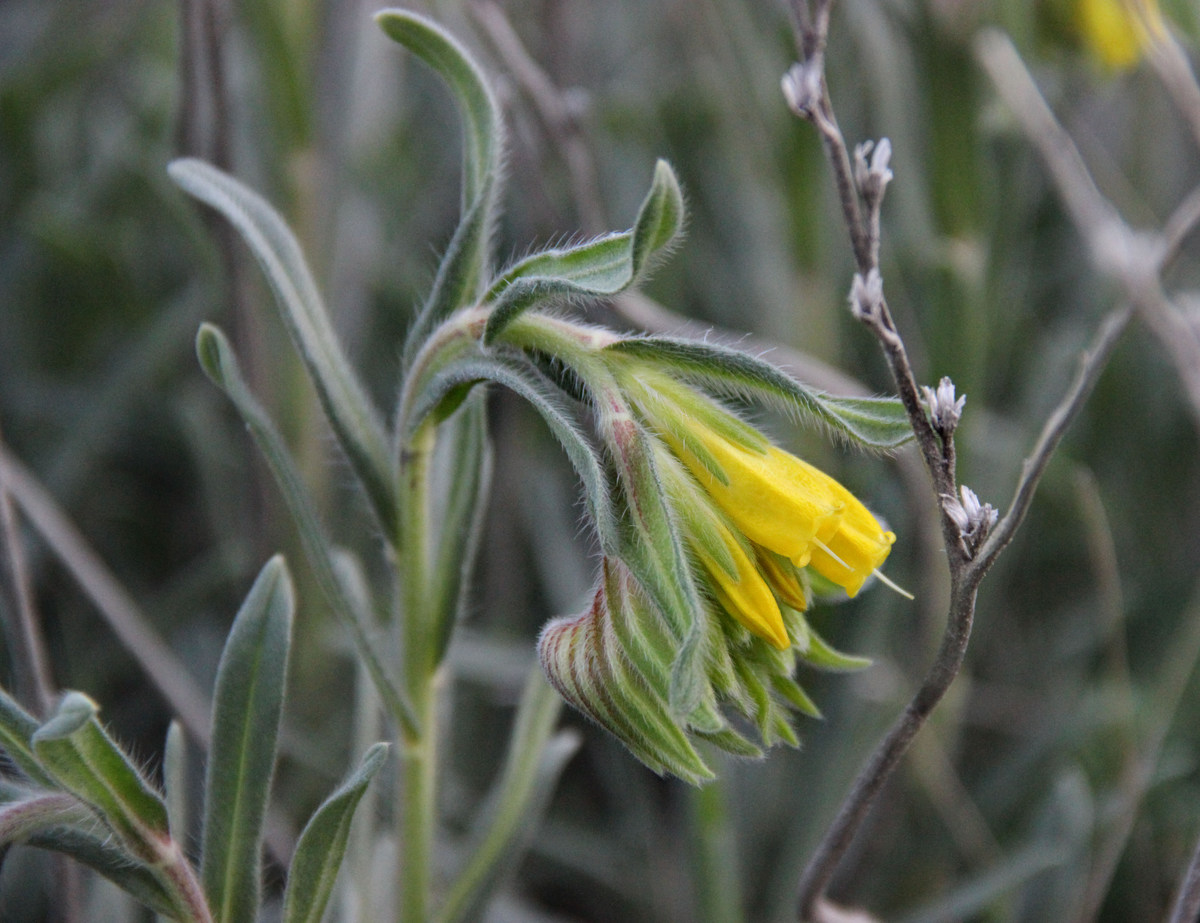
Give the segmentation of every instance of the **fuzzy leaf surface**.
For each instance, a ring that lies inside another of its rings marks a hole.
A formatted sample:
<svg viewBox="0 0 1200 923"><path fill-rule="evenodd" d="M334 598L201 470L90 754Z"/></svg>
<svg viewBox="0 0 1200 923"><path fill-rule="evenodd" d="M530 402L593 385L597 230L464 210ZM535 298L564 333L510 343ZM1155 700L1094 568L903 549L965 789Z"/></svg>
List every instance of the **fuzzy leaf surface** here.
<svg viewBox="0 0 1200 923"><path fill-rule="evenodd" d="M426 337L442 319L457 309L475 302L489 271L489 254L500 182L503 126L498 105L482 72L464 46L431 20L407 10L389 9L376 14L376 21L388 36L418 56L440 76L453 95L463 118L463 193L462 216L439 267L433 288L412 326L405 347L405 360L410 360Z"/></svg>
<svg viewBox="0 0 1200 923"><path fill-rule="evenodd" d="M388 744L377 743L368 750L358 768L326 799L309 820L300 836L290 868L284 902L283 923L320 923L332 892L345 851L355 811L368 785L387 759Z"/></svg>
<svg viewBox="0 0 1200 923"><path fill-rule="evenodd" d="M163 800L103 729L96 717L99 707L83 693L69 692L63 696L55 713L32 737L33 750L40 764L57 785L91 807L116 835L131 855L144 862L155 863L160 861L162 846L169 838L167 814Z"/></svg>
<svg viewBox="0 0 1200 923"><path fill-rule="evenodd" d="M634 227L627 231L609 234L575 247L542 251L516 263L494 282L484 298L494 305L485 333L484 342L491 342L515 318L525 311L558 297L607 297L623 291L645 276L647 270L674 242L682 229L684 214L683 197L674 173L666 162L660 160L656 165L651 187L640 208Z"/></svg>
<svg viewBox="0 0 1200 923"><path fill-rule="evenodd" d="M168 168L170 176L183 190L221 213L238 230L261 266L276 297L282 318L311 378L333 430L365 490L373 508L388 534L394 534L397 505L393 470L384 427L342 351L322 299L294 234L266 200L231 176L200 160L185 159L173 162Z"/></svg>
<svg viewBox="0 0 1200 923"><path fill-rule="evenodd" d="M278 733L282 713L294 607L291 579L282 557L275 557L263 567L233 623L218 668L213 709L213 737L208 760L202 854L202 881L216 923L235 923L256 918L260 908L262 827L273 776Z"/></svg>
<svg viewBox="0 0 1200 923"><path fill-rule="evenodd" d="M607 482L599 457L566 405L559 391L532 367L515 359L486 355L473 355L453 361L436 372L423 389L410 414L410 425L414 428L435 411L446 397L465 385L491 381L508 388L526 400L539 413L563 448L583 483L586 498L602 549L610 552L618 546L616 519L611 507Z"/></svg>
<svg viewBox="0 0 1200 923"><path fill-rule="evenodd" d="M4 690L0 688L0 748L23 773L32 781L45 785L51 784L49 778L38 763L32 748L32 738L39 726L37 720L27 712Z"/></svg>
<svg viewBox="0 0 1200 923"><path fill-rule="evenodd" d="M390 715L407 730L417 727L413 710L379 659L372 637L337 577L332 548L318 517L312 500L277 428L247 386L233 349L220 329L210 324L202 324L196 338L197 355L205 372L226 394L234 404L267 462L297 527L313 576L325 595L333 611L350 633L359 655L363 660Z"/></svg>
<svg viewBox="0 0 1200 923"><path fill-rule="evenodd" d="M757 399L815 420L863 447L885 450L897 448L912 439L912 430L902 403L896 398L880 397L874 398L836 397L804 386L770 363L734 349L716 344L668 337L651 336L628 338L611 345L605 349L653 362L719 391Z"/></svg>
<svg viewBox="0 0 1200 923"><path fill-rule="evenodd" d="M170 919L181 919L184 911L177 898L148 867L132 861L129 855L115 845L112 836L104 830L97 831L94 823L91 830L78 827L60 827L32 836L27 843L32 846L61 853L85 865L107 878L130 895L152 910Z"/></svg>

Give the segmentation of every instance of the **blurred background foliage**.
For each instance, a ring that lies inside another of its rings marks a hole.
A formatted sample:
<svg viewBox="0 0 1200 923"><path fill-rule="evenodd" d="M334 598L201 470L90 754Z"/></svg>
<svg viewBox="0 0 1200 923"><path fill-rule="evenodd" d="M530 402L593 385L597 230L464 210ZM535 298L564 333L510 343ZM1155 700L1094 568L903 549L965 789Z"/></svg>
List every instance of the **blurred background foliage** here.
<svg viewBox="0 0 1200 923"><path fill-rule="evenodd" d="M372 4L313 0L7 1L0 5L0 420L9 452L35 473L205 689L240 597L271 552L289 552L299 581L300 612L278 786L282 844L351 762L355 684L352 653L306 583L291 525L228 402L200 374L191 346L198 321L214 318L233 331L255 387L284 427L339 543L371 553L378 543L246 251L169 184L164 165L183 153L209 158L262 191L288 216L316 269L347 347L383 408L395 400L402 334L458 217L458 123L446 93L376 30ZM1200 474L1195 423L1157 346L1134 326L1052 465L1026 527L985 583L967 668L887 792L832 892L894 920L1066 920L1101 894L1101 920L1160 918L1200 828L1200 685L1189 679L1199 646ZM962 477L984 500L1005 504L1023 457L1115 291L1097 279L1036 158L972 60L970 37L986 22L1008 28L1107 193L1135 224L1157 225L1200 180L1200 156L1149 70L1110 73L1079 44L1070 0L843 0L836 8L827 68L846 138L891 138L896 179L886 200L883 256L890 301L924 382L949 374L969 397L959 444ZM745 331L797 374L829 382L804 356L840 369L868 393L891 390L876 347L843 310L853 266L816 135L786 111L777 83L794 56L786 9L764 0L508 0L502 8L444 0L418 7L440 18L486 61L509 114L510 177L499 252L629 225L659 155L674 164L689 198L688 240L646 290L676 316L654 321ZM688 921L723 902L723 920L790 920L798 871L864 755L916 685L941 631L945 588L928 488L907 459L863 457L779 419L771 422L783 443L837 474L900 535L887 572L917 594L915 604L878 590L813 618L833 644L876 659L864 675L802 677L827 716L800 726L805 747L753 764L726 763L721 781L700 793L653 777L604 734L568 714L587 736L494 920ZM500 761L516 695L542 621L579 607L594 575L576 482L552 440L520 402L494 393L495 486L472 614L454 642L456 708L444 787L448 823L466 826ZM31 537L28 552L56 685L92 694L117 737L154 765L170 712L46 543ZM57 893L37 857L15 849L0 874L0 921L41 920ZM1167 281L1175 291L1200 287L1200 246L1193 235ZM596 319L629 327L649 316L639 301L591 309ZM1166 11L1194 50L1200 13L1182 0ZM85 897L111 919L113 894L97 886ZM533 61L549 81L549 95L521 73ZM1094 872L1116 850L1112 888ZM6 647L0 680L20 683Z"/></svg>

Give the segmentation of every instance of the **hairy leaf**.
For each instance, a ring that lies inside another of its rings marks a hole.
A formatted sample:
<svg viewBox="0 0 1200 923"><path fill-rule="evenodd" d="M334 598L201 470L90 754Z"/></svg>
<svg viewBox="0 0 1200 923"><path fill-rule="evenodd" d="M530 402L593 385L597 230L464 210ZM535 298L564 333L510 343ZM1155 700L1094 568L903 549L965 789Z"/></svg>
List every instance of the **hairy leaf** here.
<svg viewBox="0 0 1200 923"><path fill-rule="evenodd" d="M897 448L912 439L912 431L902 404L895 398L868 398L836 397L806 387L769 363L748 354L721 345L668 337L652 336L627 338L610 345L606 349L651 361L717 390L757 399L816 420L861 446L886 450Z"/></svg>
<svg viewBox="0 0 1200 923"><path fill-rule="evenodd" d="M333 430L364 487L373 508L388 534L394 534L397 513L396 482L384 427L342 351L322 300L297 240L278 213L262 197L222 171L197 159L182 159L169 165L170 176L188 193L219 211L235 226L257 258L273 290L285 324L315 386Z"/></svg>
<svg viewBox="0 0 1200 923"><path fill-rule="evenodd" d="M463 201L461 221L441 262L432 291L413 324L405 348L405 358L409 361L436 324L456 309L476 302L489 270L489 253L501 175L503 128L499 107L484 76L468 52L436 23L409 10L388 9L376 14L376 21L387 35L417 55L445 81L462 113L464 132L463 159Z"/></svg>
<svg viewBox="0 0 1200 923"><path fill-rule="evenodd" d="M275 557L264 566L233 623L219 663L213 707L213 737L206 776L202 863L202 881L216 923L236 923L257 918L260 900L262 827L273 777L277 740L282 713L294 607L292 582L282 557Z"/></svg>
<svg viewBox="0 0 1200 923"><path fill-rule="evenodd" d="M656 165L651 187L640 208L634 227L628 231L609 234L571 248L546 250L521 260L506 271L494 282L484 298L494 305L485 333L485 342L491 342L517 316L529 309L558 297L604 297L619 293L643 278L648 268L676 239L682 227L684 214L683 198L674 173L666 162L660 160Z"/></svg>
<svg viewBox="0 0 1200 923"><path fill-rule="evenodd" d="M377 743L368 750L358 768L322 804L313 815L302 832L289 870L283 913L283 923L320 923L333 890L345 851L355 811L368 785L387 759L388 744Z"/></svg>

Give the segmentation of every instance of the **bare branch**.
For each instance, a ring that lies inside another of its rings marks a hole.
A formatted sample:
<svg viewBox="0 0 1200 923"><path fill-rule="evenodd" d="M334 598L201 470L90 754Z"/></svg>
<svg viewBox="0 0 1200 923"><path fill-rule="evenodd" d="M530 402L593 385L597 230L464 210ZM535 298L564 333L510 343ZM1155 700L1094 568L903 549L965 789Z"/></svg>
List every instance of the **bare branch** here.
<svg viewBox="0 0 1200 923"><path fill-rule="evenodd" d="M1161 254L1160 271L1165 271L1177 256L1186 238L1200 223L1200 186L1187 195L1167 220L1163 229L1163 250Z"/></svg>
<svg viewBox="0 0 1200 923"><path fill-rule="evenodd" d="M1186 54L1174 36L1160 24L1150 28L1153 37L1148 52L1148 60L1192 132L1195 143L1200 147L1200 87Z"/></svg>
<svg viewBox="0 0 1200 923"><path fill-rule="evenodd" d="M997 556L1010 541L1026 515L1041 477L1066 430L1086 401L1133 314L1127 305L1114 311L1104 319L1089 349L1082 355L1076 376L1070 388L1045 422L1034 449L1023 463L1021 476L1008 509L970 566L981 573L991 566Z"/></svg>

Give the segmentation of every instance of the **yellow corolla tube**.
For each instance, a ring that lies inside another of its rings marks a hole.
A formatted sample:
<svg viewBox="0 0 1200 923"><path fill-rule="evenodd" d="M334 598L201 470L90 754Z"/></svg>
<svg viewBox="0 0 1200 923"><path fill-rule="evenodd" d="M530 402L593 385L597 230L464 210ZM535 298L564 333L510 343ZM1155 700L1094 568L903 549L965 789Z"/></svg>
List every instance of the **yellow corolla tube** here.
<svg viewBox="0 0 1200 923"><path fill-rule="evenodd" d="M668 442L717 505L751 541L792 560L799 566L806 566L816 541L827 541L834 535L843 502L830 488L831 480L818 469L772 445L760 453L728 441L713 431L694 425L692 431L724 473L724 483L678 440L667 435Z"/></svg>
<svg viewBox="0 0 1200 923"><path fill-rule="evenodd" d="M830 479L832 490L840 495L844 503L836 531L831 538L814 548L809 565L820 574L846 590L849 596L855 596L869 577L881 566L888 556L895 539L894 533L885 530L864 505L839 483Z"/></svg>
<svg viewBox="0 0 1200 923"><path fill-rule="evenodd" d="M753 634L764 639L777 649L784 650L791 645L779 607L770 587L756 565L733 534L722 526L717 526L735 567L736 576L729 574L724 568L701 549L697 549L697 553L709 576L714 594L727 612Z"/></svg>

